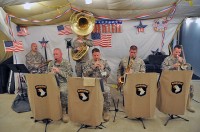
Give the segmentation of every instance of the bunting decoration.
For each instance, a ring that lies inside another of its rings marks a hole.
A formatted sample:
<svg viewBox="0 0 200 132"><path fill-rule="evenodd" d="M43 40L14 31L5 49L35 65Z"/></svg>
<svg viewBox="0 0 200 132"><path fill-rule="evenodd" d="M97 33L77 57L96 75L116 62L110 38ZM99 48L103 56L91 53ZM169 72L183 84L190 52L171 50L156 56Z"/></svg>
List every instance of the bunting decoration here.
<svg viewBox="0 0 200 132"><path fill-rule="evenodd" d="M144 32L144 30L147 26L148 25L143 25L141 21L140 19L140 24L137 26L133 26L137 28L137 33L142 32Z"/></svg>
<svg viewBox="0 0 200 132"><path fill-rule="evenodd" d="M20 26L18 25L16 26L17 30L17 36L25 36L29 35L28 31L28 27Z"/></svg>
<svg viewBox="0 0 200 132"><path fill-rule="evenodd" d="M18 19L18 20L26 22L38 23L43 22L50 22L59 18L63 17L63 16L71 11L80 12L81 12L83 11L74 7L70 6L70 8L65 10L63 13L59 13L58 15L53 18L49 18L42 20L30 20L26 18L21 18L11 14L9 14L9 17ZM156 14L166 13L166 12L176 8L176 3L175 3L171 5L167 7L166 7L163 9L155 13L151 14L142 14L134 17L133 19L145 19L143 18L147 19L151 17ZM108 17L102 16L94 16L97 19L110 20L113 19ZM123 19L116 19L116 21L122 21ZM192 0L187 0L185 0L190 2L188 3L192 3ZM124 19L126 20L133 20L131 19Z"/></svg>
<svg viewBox="0 0 200 132"><path fill-rule="evenodd" d="M98 33L121 33L122 31L121 27L122 23L122 21L114 20L98 20L95 22L95 26L93 32Z"/></svg>
<svg viewBox="0 0 200 132"><path fill-rule="evenodd" d="M153 26L155 31L158 32L165 32L163 31L167 30L167 28L168 20L165 18L160 18L162 19L158 19L154 20L154 22Z"/></svg>

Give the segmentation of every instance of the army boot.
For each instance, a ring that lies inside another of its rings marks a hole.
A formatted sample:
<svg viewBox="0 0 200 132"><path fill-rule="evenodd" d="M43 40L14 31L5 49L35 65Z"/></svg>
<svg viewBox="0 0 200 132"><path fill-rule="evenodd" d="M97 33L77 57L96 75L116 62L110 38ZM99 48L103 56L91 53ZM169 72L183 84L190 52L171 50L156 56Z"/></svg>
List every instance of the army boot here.
<svg viewBox="0 0 200 132"><path fill-rule="evenodd" d="M66 115L66 108L62 108L62 120L64 123L68 123L69 121L69 117L67 113Z"/></svg>
<svg viewBox="0 0 200 132"><path fill-rule="evenodd" d="M110 120L110 113L109 112L104 112L103 115L104 122L105 120L106 122Z"/></svg>
<svg viewBox="0 0 200 132"><path fill-rule="evenodd" d="M192 100L190 96L189 95L187 102L187 110L190 112L195 113L195 112L194 108L193 110L191 106L191 102Z"/></svg>

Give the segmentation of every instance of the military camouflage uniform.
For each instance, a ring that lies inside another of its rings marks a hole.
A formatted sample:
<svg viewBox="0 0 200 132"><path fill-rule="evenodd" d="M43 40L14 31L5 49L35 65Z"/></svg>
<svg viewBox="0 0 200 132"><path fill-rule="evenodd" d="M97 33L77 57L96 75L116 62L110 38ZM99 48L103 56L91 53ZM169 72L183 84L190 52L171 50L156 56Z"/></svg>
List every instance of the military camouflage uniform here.
<svg viewBox="0 0 200 132"><path fill-rule="evenodd" d="M179 60L173 56L172 55L167 57L166 57L162 64L162 69L165 70L179 70L177 68L173 67L174 64L179 63ZM187 69L185 70L191 70L191 65L187 63Z"/></svg>
<svg viewBox="0 0 200 132"><path fill-rule="evenodd" d="M181 68L176 69L178 68L173 67L174 64L179 63L179 60L173 56L172 55L167 57L166 57L162 64L162 69L165 70L179 70L179 69L182 70ZM190 86L190 87L190 96L192 99L194 92L193 94L194 90L192 86ZM187 64L186 62L187 66L186 70L191 70L191 66L188 62Z"/></svg>
<svg viewBox="0 0 200 132"><path fill-rule="evenodd" d="M51 61L48 66L48 72L51 72L52 67L56 67L59 68L60 72L55 74L56 79L58 83L60 90L60 96L62 108L67 108L68 104L67 101L68 103L68 97L67 99L68 94L67 89L67 78L72 76L72 67L70 63L66 60L63 59L61 63L59 64L58 65L55 61Z"/></svg>
<svg viewBox="0 0 200 132"><path fill-rule="evenodd" d="M126 57L122 59L119 65L119 67L117 71L117 75L118 79L119 77L124 75L127 67L129 65L131 70L134 72L132 73L143 72L143 74L146 70L144 61L141 59L136 57L135 59L131 59L129 60L129 57ZM128 63L129 61L129 64Z"/></svg>
<svg viewBox="0 0 200 132"><path fill-rule="evenodd" d="M87 52L80 60L76 61L75 69L77 76L78 77L82 77L83 72L83 68L87 60L88 62L89 58L89 54ZM72 51L73 49L75 53L76 52L76 48L79 47L82 43L78 42L78 40L75 40L73 44L73 46ZM93 45L93 44L91 40L84 40L83 38L83 43L87 45L87 46L92 47Z"/></svg>
<svg viewBox="0 0 200 132"><path fill-rule="evenodd" d="M103 79L104 89L103 95L104 97L104 112L109 112L110 107L111 103L111 100L110 87L107 85L106 80L110 75L111 70L107 62L107 61L100 59L100 63L103 64L104 68L101 72L98 68L95 68L95 62L92 58L92 60L90 60L86 63L83 71L83 75L86 77L90 77L99 78ZM101 73L106 72L106 76L101 75L103 74Z"/></svg>
<svg viewBox="0 0 200 132"><path fill-rule="evenodd" d="M47 70L46 69L45 67L39 68L37 67L40 65L44 63L45 61L44 57L40 54L42 53L36 52L35 56L31 51L25 56L26 58L26 62L27 70L28 68L29 72L34 73L43 73Z"/></svg>

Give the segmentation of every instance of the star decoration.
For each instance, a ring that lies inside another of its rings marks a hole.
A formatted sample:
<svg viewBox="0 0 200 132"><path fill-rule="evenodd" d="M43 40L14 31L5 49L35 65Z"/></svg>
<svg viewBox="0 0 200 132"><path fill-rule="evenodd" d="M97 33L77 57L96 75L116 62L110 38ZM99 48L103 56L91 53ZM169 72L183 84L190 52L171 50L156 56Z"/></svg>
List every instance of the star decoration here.
<svg viewBox="0 0 200 132"><path fill-rule="evenodd" d="M142 32L144 32L144 28L148 27L146 26L148 25L143 25L140 19L140 24L137 26L133 26L137 28L137 33Z"/></svg>
<svg viewBox="0 0 200 132"><path fill-rule="evenodd" d="M47 41L43 38L45 37L43 37L42 41L39 41L42 46L42 47L46 47L46 46L49 41Z"/></svg>

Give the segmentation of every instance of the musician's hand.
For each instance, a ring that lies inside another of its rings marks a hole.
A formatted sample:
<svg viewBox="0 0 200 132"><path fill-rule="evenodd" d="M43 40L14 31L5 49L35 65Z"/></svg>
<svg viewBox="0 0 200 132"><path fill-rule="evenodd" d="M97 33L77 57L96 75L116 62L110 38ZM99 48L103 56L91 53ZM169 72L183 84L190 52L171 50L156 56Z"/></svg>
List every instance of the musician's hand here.
<svg viewBox="0 0 200 132"><path fill-rule="evenodd" d="M83 40L84 39L80 38L77 40L79 43L83 43Z"/></svg>
<svg viewBox="0 0 200 132"><path fill-rule="evenodd" d="M118 78L118 83L122 82L121 81L121 77Z"/></svg>
<svg viewBox="0 0 200 132"><path fill-rule="evenodd" d="M104 69L104 65L102 64L98 61L95 62L95 67L100 69L103 70Z"/></svg>
<svg viewBox="0 0 200 132"><path fill-rule="evenodd" d="M99 68L99 63L96 61L94 65L95 68Z"/></svg>
<svg viewBox="0 0 200 132"><path fill-rule="evenodd" d="M183 62L183 58L182 57L178 57L178 60L181 64Z"/></svg>
<svg viewBox="0 0 200 132"><path fill-rule="evenodd" d="M104 65L100 63L99 66L99 67L102 71L104 69Z"/></svg>
<svg viewBox="0 0 200 132"><path fill-rule="evenodd" d="M132 74L133 72L133 70L131 68L129 71L124 74Z"/></svg>
<svg viewBox="0 0 200 132"><path fill-rule="evenodd" d="M80 51L82 49L79 47L77 47L76 50Z"/></svg>
<svg viewBox="0 0 200 132"><path fill-rule="evenodd" d="M39 68L40 64L34 64L35 69L36 68Z"/></svg>
<svg viewBox="0 0 200 132"><path fill-rule="evenodd" d="M55 67L53 67L51 71L54 73L59 73L60 72L59 68Z"/></svg>
<svg viewBox="0 0 200 132"><path fill-rule="evenodd" d="M180 67L180 63L176 63L172 66L175 68L176 68Z"/></svg>

